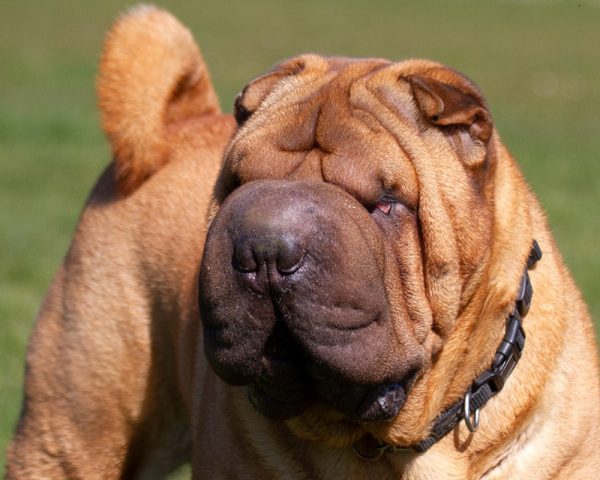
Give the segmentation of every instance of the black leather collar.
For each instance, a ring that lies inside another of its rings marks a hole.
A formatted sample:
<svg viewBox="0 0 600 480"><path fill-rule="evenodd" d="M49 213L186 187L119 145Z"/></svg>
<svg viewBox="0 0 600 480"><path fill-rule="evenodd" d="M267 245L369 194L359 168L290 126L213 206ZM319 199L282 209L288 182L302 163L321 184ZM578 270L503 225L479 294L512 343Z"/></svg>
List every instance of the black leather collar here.
<svg viewBox="0 0 600 480"><path fill-rule="evenodd" d="M398 446L379 442L369 435L363 437L353 445L353 451L361 458L367 460L378 460L383 454L409 450L421 453L426 451L455 428L458 423L463 420L471 432L476 432L479 422L479 411L492 397L499 393L521 357L524 348L526 335L522 327L521 322L529 310L533 292L528 272L542 258L542 252L537 242L533 239L533 244L527 261L527 265L522 275L514 311L507 317L505 335L497 350L491 367L478 376L473 382L464 397L449 407L436 418L431 428L429 436L417 443L406 447Z"/></svg>

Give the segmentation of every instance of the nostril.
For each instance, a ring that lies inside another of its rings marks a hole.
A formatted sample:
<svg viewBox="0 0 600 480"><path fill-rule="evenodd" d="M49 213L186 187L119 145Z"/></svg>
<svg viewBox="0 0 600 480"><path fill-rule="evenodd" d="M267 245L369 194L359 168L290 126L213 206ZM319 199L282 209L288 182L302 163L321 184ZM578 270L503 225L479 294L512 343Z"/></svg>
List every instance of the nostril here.
<svg viewBox="0 0 600 480"><path fill-rule="evenodd" d="M250 273L255 272L259 269L253 253L251 249L247 245L239 246L239 245L234 248L233 259L233 267L238 271L244 273Z"/></svg>
<svg viewBox="0 0 600 480"><path fill-rule="evenodd" d="M276 258L276 263L277 271L282 275L290 275L299 270L305 257L305 247L296 237L288 237L286 238L282 238L279 247Z"/></svg>
<svg viewBox="0 0 600 480"><path fill-rule="evenodd" d="M305 255L305 246L303 241L292 234L266 235L246 237L235 242L232 260L233 269L241 273L258 273L264 265L267 271L283 276L291 275L301 268Z"/></svg>
<svg viewBox="0 0 600 480"><path fill-rule="evenodd" d="M302 264L303 258L300 258L296 263L290 264L285 260L281 261L279 258L277 261L277 271L282 275L290 275L298 271Z"/></svg>

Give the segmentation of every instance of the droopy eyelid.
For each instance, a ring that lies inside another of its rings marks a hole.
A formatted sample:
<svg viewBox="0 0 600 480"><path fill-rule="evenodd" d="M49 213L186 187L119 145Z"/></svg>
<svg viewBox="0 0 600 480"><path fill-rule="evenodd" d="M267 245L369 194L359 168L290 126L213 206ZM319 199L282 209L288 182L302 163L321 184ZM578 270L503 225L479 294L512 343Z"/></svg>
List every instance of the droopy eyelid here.
<svg viewBox="0 0 600 480"><path fill-rule="evenodd" d="M399 202L396 196L388 192L384 192L378 199L375 204L375 209L380 211L387 215L391 214L392 206Z"/></svg>
<svg viewBox="0 0 600 480"><path fill-rule="evenodd" d="M378 198L378 203L396 203L400 201L397 196L390 192L385 192Z"/></svg>
<svg viewBox="0 0 600 480"><path fill-rule="evenodd" d="M417 215L417 211L416 207L409 206L405 202L392 192L387 191L381 194L381 195L375 204L373 210L376 209L381 211L387 215L392 212L392 206L396 212L405 211L413 215Z"/></svg>

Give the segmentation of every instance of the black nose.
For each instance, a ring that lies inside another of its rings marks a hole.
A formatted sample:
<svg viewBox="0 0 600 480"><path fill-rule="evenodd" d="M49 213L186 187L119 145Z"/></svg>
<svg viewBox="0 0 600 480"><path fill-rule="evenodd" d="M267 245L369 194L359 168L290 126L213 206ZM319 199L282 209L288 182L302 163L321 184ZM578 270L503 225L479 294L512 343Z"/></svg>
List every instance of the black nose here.
<svg viewBox="0 0 600 480"><path fill-rule="evenodd" d="M300 269L306 254L306 234L297 222L291 221L289 217L294 215L288 208L265 215L264 211L250 207L244 213L235 231L233 240L234 248L232 261L234 269L248 278L262 288L267 285L276 286L286 277L292 275Z"/></svg>
<svg viewBox="0 0 600 480"><path fill-rule="evenodd" d="M304 242L294 234L278 232L264 232L264 234L254 234L244 235L235 242L233 260L234 269L243 273L257 273L261 268L274 269L281 275L291 275L300 268L305 252Z"/></svg>

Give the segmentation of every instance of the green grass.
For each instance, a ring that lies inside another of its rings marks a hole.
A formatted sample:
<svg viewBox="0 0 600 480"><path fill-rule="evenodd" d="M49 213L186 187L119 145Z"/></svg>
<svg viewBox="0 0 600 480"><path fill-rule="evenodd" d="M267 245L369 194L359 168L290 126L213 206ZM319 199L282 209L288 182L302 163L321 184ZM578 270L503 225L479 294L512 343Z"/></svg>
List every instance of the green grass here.
<svg viewBox="0 0 600 480"><path fill-rule="evenodd" d="M594 318L600 319L600 258L594 246L600 237L600 162L600 63L597 50L600 43L600 1L476 1L424 0L417 2L340 0L299 2L271 0L250 3L246 0L190 2L172 1L166 5L190 27L201 44L225 109L229 110L234 96L247 81L281 59L304 51L355 56L380 56L395 59L423 56L447 63L471 76L485 92L505 142L522 165L528 179L545 206L560 247L586 297ZM94 77L104 32L127 4L111 0L101 2L21 0L4 0L0 5L0 470L4 462L4 451L18 414L22 386L25 343L45 291L68 246L69 239L86 194L110 156L99 128L94 96Z"/></svg>

